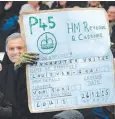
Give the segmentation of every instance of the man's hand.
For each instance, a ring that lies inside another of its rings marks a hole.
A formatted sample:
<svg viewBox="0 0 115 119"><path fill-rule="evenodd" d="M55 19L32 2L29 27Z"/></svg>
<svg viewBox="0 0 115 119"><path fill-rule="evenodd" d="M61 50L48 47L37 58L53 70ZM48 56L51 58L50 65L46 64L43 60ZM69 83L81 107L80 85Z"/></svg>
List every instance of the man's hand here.
<svg viewBox="0 0 115 119"><path fill-rule="evenodd" d="M26 52L22 54L19 59L14 65L14 66L16 69L20 67L24 64L36 64L37 63L36 60L40 59L38 58L39 54L35 53L28 53Z"/></svg>

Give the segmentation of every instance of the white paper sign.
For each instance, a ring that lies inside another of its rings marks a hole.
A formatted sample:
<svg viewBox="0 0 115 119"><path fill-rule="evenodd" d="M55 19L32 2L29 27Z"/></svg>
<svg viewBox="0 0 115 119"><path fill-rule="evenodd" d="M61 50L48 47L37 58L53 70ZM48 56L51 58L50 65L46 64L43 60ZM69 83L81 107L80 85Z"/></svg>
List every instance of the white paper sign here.
<svg viewBox="0 0 115 119"><path fill-rule="evenodd" d="M105 11L101 9L69 9L61 11L52 11L40 13L26 14L22 16L24 35L27 46L27 52L35 52L40 54L40 58L38 62L37 66L28 66L27 71L27 78L28 90L29 106L31 112L46 112L60 110L72 109L89 107L106 105L115 103L115 87L113 67L113 57L110 50L110 42L108 24L106 17Z"/></svg>

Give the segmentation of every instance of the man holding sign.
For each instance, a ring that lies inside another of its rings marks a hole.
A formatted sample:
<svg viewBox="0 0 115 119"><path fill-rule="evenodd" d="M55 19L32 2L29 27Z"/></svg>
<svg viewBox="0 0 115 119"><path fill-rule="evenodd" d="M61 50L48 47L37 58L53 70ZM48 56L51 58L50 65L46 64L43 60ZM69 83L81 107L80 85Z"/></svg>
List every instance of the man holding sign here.
<svg viewBox="0 0 115 119"><path fill-rule="evenodd" d="M21 38L21 37L20 33L14 33L7 38L6 43L6 51L2 64L2 69L0 72L0 78L3 85L2 89L3 89L6 99L10 101L12 104L12 115L13 119L38 119L36 114L31 114L28 108L28 103L27 92L26 83L25 64L35 64L37 59L38 59L38 54L34 53L25 53L24 51L25 47L25 43L24 42Z"/></svg>

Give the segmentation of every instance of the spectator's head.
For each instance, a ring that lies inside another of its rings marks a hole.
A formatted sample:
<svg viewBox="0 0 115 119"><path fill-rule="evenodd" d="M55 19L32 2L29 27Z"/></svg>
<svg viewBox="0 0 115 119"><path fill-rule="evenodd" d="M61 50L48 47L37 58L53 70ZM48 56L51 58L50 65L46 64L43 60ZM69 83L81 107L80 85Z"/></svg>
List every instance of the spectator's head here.
<svg viewBox="0 0 115 119"><path fill-rule="evenodd" d="M59 6L63 8L66 8L67 2L68 1L58 1Z"/></svg>
<svg viewBox="0 0 115 119"><path fill-rule="evenodd" d="M19 14L25 13L28 12L34 12L37 11L33 8L35 7L33 7L29 4L24 4L21 8L19 12Z"/></svg>
<svg viewBox="0 0 115 119"><path fill-rule="evenodd" d="M115 21L115 6L110 6L108 10L107 9L108 18L110 22L113 21Z"/></svg>
<svg viewBox="0 0 115 119"><path fill-rule="evenodd" d="M41 1L41 4L42 6L45 5L48 7L45 9L40 9L42 10L51 9L54 3L54 1Z"/></svg>
<svg viewBox="0 0 115 119"><path fill-rule="evenodd" d="M28 1L28 3L23 5L20 10L19 14L26 12L34 12L39 10L39 4L38 3L40 2L36 1Z"/></svg>
<svg viewBox="0 0 115 119"><path fill-rule="evenodd" d="M88 1L88 6L91 7L101 7L100 1Z"/></svg>
<svg viewBox="0 0 115 119"><path fill-rule="evenodd" d="M28 1L28 4L31 4L35 9L39 6L39 2L37 1Z"/></svg>
<svg viewBox="0 0 115 119"><path fill-rule="evenodd" d="M14 63L18 61L20 57L20 56L24 51L24 46L25 46L24 42L21 38L21 34L19 33L14 33L9 36L8 37L6 40L6 52L8 56L8 57L10 60L10 61Z"/></svg>
<svg viewBox="0 0 115 119"><path fill-rule="evenodd" d="M73 110L66 110L68 111L64 111L53 116L53 119L84 119L84 117L79 111Z"/></svg>

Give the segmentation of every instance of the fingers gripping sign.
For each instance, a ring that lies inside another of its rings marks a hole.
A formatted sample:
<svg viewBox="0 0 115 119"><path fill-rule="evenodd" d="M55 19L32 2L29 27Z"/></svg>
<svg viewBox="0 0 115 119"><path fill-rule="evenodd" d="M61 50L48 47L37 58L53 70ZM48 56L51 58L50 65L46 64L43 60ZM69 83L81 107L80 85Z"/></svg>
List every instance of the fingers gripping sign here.
<svg viewBox="0 0 115 119"><path fill-rule="evenodd" d="M35 53L30 53L24 52L20 57L19 61L15 63L14 67L15 65L15 68L19 68L20 67L24 64L36 64L36 63L39 58L39 54Z"/></svg>

